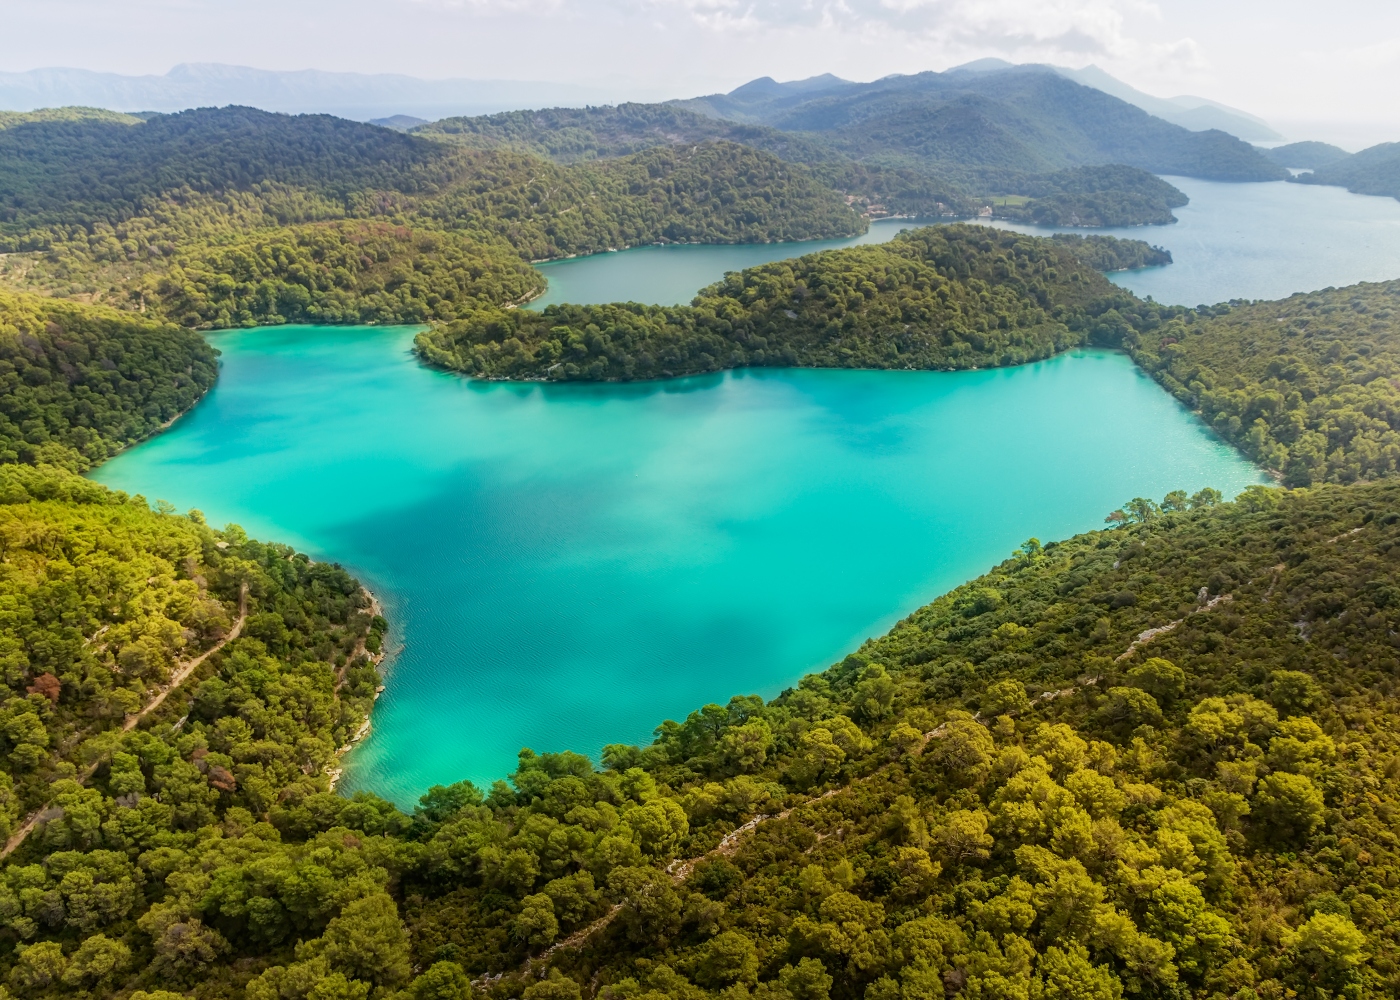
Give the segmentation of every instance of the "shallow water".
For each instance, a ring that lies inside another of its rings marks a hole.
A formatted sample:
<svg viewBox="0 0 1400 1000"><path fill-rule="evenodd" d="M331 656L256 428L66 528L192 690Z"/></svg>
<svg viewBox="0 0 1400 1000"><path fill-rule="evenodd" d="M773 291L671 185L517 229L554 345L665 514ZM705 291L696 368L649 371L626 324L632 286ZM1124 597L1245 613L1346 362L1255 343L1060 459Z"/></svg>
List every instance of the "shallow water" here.
<svg viewBox="0 0 1400 1000"><path fill-rule="evenodd" d="M1192 202L1174 212L1180 221L1171 225L1090 230L1029 227L996 222L997 227L1039 234L1057 231L1106 234L1147 241L1173 251L1173 265L1115 273L1109 278L1139 294L1167 303L1192 306L1235 299L1280 298L1298 291L1400 277L1400 200L1351 194L1340 188L1285 183L1230 183L1168 177ZM584 303L632 300L660 304L688 303L698 290L729 271L835 246L887 241L904 228L936 221L880 220L859 240L749 246L677 246L651 247L549 263L539 267L551 284L533 308L564 301Z"/></svg>
<svg viewBox="0 0 1400 1000"><path fill-rule="evenodd" d="M1085 351L1014 369L956 373L760 370L633 385L483 384L427 370L411 358L412 329L283 327L217 334L210 338L224 353L221 379L208 398L170 430L99 468L94 477L113 487L162 499L347 565L384 599L396 651L369 739L350 755L343 789L369 788L407 806L430 785L465 778L488 782L512 769L517 749L596 751L605 743L645 741L659 721L738 693L774 694L809 670L820 669L939 593L988 568L1029 535L1053 539L1100 525L1105 513L1129 497L1212 485L1231 495L1261 476L1118 354Z"/></svg>

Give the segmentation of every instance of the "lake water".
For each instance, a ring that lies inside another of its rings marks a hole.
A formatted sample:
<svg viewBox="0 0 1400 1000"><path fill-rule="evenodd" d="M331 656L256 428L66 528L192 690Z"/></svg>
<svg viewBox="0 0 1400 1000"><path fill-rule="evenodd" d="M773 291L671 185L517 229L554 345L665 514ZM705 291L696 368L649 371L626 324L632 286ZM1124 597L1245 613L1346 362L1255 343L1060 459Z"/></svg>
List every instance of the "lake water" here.
<svg viewBox="0 0 1400 1000"><path fill-rule="evenodd" d="M1051 540L1101 525L1104 514L1130 497L1212 485L1231 495L1261 476L1119 354L1085 351L1014 369L956 373L758 370L636 385L484 384L425 369L411 357L412 329L279 327L212 335L223 356L222 378L207 399L169 431L100 467L96 480L164 500L349 566L386 604L395 654L369 739L351 754L343 789L369 788L407 807L431 784L467 778L486 783L512 770L517 749L598 751L604 743L646 741L659 721L741 692L773 695L808 671L822 668L926 601L991 566L1029 535Z"/></svg>
<svg viewBox="0 0 1400 1000"><path fill-rule="evenodd" d="M578 257L536 265L549 282L546 292L529 304L531 309L541 309L551 304L633 301L661 304L689 303L699 289L721 277L724 273L816 251L889 241L899 232L918 223L907 220L886 219L874 221L866 233L849 239L780 243L725 245L661 245Z"/></svg>
<svg viewBox="0 0 1400 1000"><path fill-rule="evenodd" d="M1280 298L1299 291L1400 277L1400 200L1351 194L1343 189L1281 182L1238 184L1168 177L1192 202L1174 211L1180 221L1172 225L1094 230L1048 229L995 222L996 227L1039 234L1056 231L1093 232L1144 240L1172 251L1173 265L1112 274L1111 280L1160 302L1192 306L1235 299ZM829 247L884 241L920 221L879 220L859 240L749 246L655 246L541 265L551 287L531 308L564 301L584 303L629 300L661 304L688 303L700 288L719 279L724 272Z"/></svg>

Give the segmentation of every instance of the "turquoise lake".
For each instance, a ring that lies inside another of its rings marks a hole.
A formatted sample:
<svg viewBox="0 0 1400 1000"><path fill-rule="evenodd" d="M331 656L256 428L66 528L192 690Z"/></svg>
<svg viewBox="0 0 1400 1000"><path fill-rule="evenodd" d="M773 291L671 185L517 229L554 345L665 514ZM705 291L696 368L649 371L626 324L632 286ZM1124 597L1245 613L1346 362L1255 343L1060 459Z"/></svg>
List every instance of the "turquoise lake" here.
<svg viewBox="0 0 1400 1000"><path fill-rule="evenodd" d="M645 742L658 722L741 692L772 695L1002 558L1029 535L1048 540L1099 526L1105 513L1130 497L1212 485L1229 495L1264 478L1119 354L1083 351L1021 368L959 373L757 370L637 385L483 384L422 368L411 355L413 329L283 327L212 334L224 367L216 389L172 429L96 470L104 484L172 502L347 566L380 596L392 623L387 678L370 737L349 755L342 790L370 789L408 807L432 783L493 780L512 770L517 749L598 751L605 742ZM1195 304L1400 276L1400 202L1287 183L1235 185L1173 179L1192 199L1175 226L1120 231L1171 248L1176 264L1112 277L1162 301ZM886 219L859 240L758 246L648 248L548 264L549 300L682 302L725 271L830 246L887 239L911 223Z"/></svg>
<svg viewBox="0 0 1400 1000"><path fill-rule="evenodd" d="M412 361L410 329L280 327L213 335L224 365L217 388L169 432L103 465L95 477L110 486L162 499L347 565L383 599L395 649L370 737L350 755L342 789L367 788L408 806L431 784L466 778L488 782L512 769L517 749L598 751L604 743L646 741L659 721L741 692L773 695L949 588L984 570L1030 535L1049 540L1101 525L1104 514L1130 497L1212 485L1231 495L1261 476L1119 354L1083 351L1021 368L959 373L759 370L637 385L483 384L428 370Z"/></svg>

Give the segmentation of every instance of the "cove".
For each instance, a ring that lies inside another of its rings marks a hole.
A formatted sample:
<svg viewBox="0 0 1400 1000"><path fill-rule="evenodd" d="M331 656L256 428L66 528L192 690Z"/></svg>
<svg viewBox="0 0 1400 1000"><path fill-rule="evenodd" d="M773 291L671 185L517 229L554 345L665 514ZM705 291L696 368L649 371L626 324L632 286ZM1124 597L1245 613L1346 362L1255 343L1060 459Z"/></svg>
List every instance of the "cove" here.
<svg viewBox="0 0 1400 1000"><path fill-rule="evenodd" d="M101 466L93 477L112 487L169 501L346 565L383 599L391 626L387 682L368 739L349 755L342 790L370 789L407 807L430 785L467 778L488 783L512 770L519 747L597 753L605 743L645 741L662 720L741 693L771 694L831 662L945 590L989 568L1029 535L1049 540L1100 526L1105 513L1129 498L1211 485L1231 495L1262 476L1118 353L1080 351L1019 368L953 373L796 370L748 370L665 382L618 385L480 383L423 368L411 356L412 328L277 327L215 334L224 369L211 395L169 430Z"/></svg>
<svg viewBox="0 0 1400 1000"><path fill-rule="evenodd" d="M1282 298L1295 292L1400 277L1400 200L1352 194L1341 188L1285 183L1233 183L1166 177L1192 200L1174 212L1180 221L1172 225L1098 229L1044 228L993 222L996 227L1042 235L1052 232L1098 233L1148 241L1172 251L1174 264L1110 274L1110 280L1163 303L1193 306L1237 299ZM729 271L833 247L888 241L904 228L946 220L876 220L865 235L854 240L741 246L663 245L540 264L550 288L530 308L561 302L594 303L630 300L658 304L687 304L698 290Z"/></svg>

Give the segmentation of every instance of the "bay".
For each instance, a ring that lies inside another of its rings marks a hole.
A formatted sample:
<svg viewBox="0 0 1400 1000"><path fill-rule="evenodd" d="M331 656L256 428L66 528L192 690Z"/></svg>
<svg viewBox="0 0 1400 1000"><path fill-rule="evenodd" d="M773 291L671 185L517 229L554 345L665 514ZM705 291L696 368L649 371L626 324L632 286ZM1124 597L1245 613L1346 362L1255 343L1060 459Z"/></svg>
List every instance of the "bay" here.
<svg viewBox="0 0 1400 1000"><path fill-rule="evenodd" d="M1262 477L1119 354L1082 351L1020 368L956 373L754 370L654 383L582 385L480 383L425 369L411 357L411 328L276 327L211 335L223 355L221 381L203 402L169 430L98 468L93 477L112 487L169 501L347 566L381 597L392 625L386 685L369 738L350 754L342 790L370 789L408 807L429 785L467 778L486 783L511 771L519 747L597 753L604 743L645 741L659 721L741 693L773 695L808 671L821 669L918 606L992 565L1028 536L1052 539L1099 526L1105 513L1130 497L1212 485L1230 495Z"/></svg>
<svg viewBox="0 0 1400 1000"><path fill-rule="evenodd" d="M1228 183L1167 176L1192 201L1174 212L1180 221L1171 225L1096 229L1027 226L995 221L990 225L1035 234L1055 232L1097 233L1147 241L1173 252L1173 265L1113 273L1109 278L1139 294L1170 304L1194 306L1238 299L1281 298L1297 292L1400 277L1400 200L1353 194L1340 188L1286 183ZM741 246L660 246L540 264L550 288L530 306L535 309L563 301L582 303L622 301L669 304L688 303L699 289L719 279L725 272L836 246L889 241L902 229L944 221L887 219L873 222L868 233L856 240Z"/></svg>

